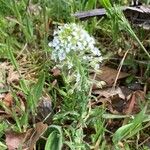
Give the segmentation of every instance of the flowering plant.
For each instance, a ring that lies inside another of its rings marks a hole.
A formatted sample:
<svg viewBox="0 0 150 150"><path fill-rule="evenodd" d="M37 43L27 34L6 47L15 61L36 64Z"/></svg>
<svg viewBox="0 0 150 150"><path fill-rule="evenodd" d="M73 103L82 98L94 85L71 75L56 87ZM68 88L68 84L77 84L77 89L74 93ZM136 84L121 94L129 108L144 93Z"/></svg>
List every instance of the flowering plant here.
<svg viewBox="0 0 150 150"><path fill-rule="evenodd" d="M49 45L52 49L52 53L51 58L53 60L59 64L59 67L62 67L67 66L68 70L67 73L74 74L74 75L76 79L76 83L79 83L81 80L81 70L79 64L82 66L86 65L91 67L95 69L98 69L99 67L99 63L102 62L102 57L100 52L96 46L95 48L95 45L96 43L94 38L89 35L87 31L84 30L81 26L74 23L70 23L72 24L66 24L62 26L59 26L58 29L55 30L53 34L54 38L53 39L49 44Z"/></svg>

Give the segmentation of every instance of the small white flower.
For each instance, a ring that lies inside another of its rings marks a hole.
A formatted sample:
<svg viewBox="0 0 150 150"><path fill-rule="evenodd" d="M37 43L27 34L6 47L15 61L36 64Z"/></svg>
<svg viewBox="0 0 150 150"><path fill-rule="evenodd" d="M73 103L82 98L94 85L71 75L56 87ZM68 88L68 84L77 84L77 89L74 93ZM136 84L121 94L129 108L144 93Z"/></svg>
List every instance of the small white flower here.
<svg viewBox="0 0 150 150"><path fill-rule="evenodd" d="M73 66L73 64L69 62L67 62L68 66L68 69L71 69Z"/></svg>
<svg viewBox="0 0 150 150"><path fill-rule="evenodd" d="M71 42L72 37L70 36L67 37L69 42L70 40Z"/></svg>
<svg viewBox="0 0 150 150"><path fill-rule="evenodd" d="M101 55L98 59L99 62L102 62L103 61L103 57Z"/></svg>
<svg viewBox="0 0 150 150"><path fill-rule="evenodd" d="M48 44L49 47L52 47L52 43L50 41Z"/></svg>
<svg viewBox="0 0 150 150"><path fill-rule="evenodd" d="M87 60L87 56L83 56L83 59L86 60Z"/></svg>
<svg viewBox="0 0 150 150"><path fill-rule="evenodd" d="M60 46L58 45L56 45L55 49L58 50L60 49Z"/></svg>
<svg viewBox="0 0 150 150"><path fill-rule="evenodd" d="M62 50L58 52L58 56L60 61L64 60L66 57L66 53L61 49Z"/></svg>
<svg viewBox="0 0 150 150"><path fill-rule="evenodd" d="M94 47L92 50L92 51L94 54L95 55L100 56L101 55L99 49Z"/></svg>
<svg viewBox="0 0 150 150"><path fill-rule="evenodd" d="M66 52L69 53L70 52L70 48L66 47Z"/></svg>
<svg viewBox="0 0 150 150"><path fill-rule="evenodd" d="M62 29L62 26L58 26L58 29ZM65 25L66 27L66 24Z"/></svg>
<svg viewBox="0 0 150 150"><path fill-rule="evenodd" d="M101 67L100 66L99 64L95 64L94 69L97 70Z"/></svg>
<svg viewBox="0 0 150 150"><path fill-rule="evenodd" d="M77 47L81 50L83 50L84 47L82 43L81 42L77 42Z"/></svg>
<svg viewBox="0 0 150 150"><path fill-rule="evenodd" d="M56 29L53 34L53 36L57 35L58 33L58 31Z"/></svg>
<svg viewBox="0 0 150 150"><path fill-rule="evenodd" d="M92 37L89 42L93 44L95 44L95 39Z"/></svg>
<svg viewBox="0 0 150 150"><path fill-rule="evenodd" d="M82 44L84 45L82 46L86 46L87 45L87 41L84 40Z"/></svg>
<svg viewBox="0 0 150 150"><path fill-rule="evenodd" d="M58 38L54 37L54 39L52 43L53 47L57 46L60 42Z"/></svg>
<svg viewBox="0 0 150 150"><path fill-rule="evenodd" d="M74 51L77 51L77 48L74 44L71 49Z"/></svg>
<svg viewBox="0 0 150 150"><path fill-rule="evenodd" d="M52 52L51 59L55 61L57 60L57 54L54 52Z"/></svg>
<svg viewBox="0 0 150 150"><path fill-rule="evenodd" d="M77 72L76 79L77 84L80 80L81 78L81 75L78 73Z"/></svg>

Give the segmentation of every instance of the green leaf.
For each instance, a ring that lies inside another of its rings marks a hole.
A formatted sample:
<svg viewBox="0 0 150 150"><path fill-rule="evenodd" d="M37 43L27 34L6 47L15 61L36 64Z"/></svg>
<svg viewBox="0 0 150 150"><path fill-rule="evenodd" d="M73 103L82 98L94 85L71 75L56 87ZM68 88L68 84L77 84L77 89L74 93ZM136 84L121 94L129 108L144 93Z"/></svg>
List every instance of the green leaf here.
<svg viewBox="0 0 150 150"><path fill-rule="evenodd" d="M0 143L0 149L4 150L8 149L6 148L8 147L1 142Z"/></svg>
<svg viewBox="0 0 150 150"><path fill-rule="evenodd" d="M53 125L49 127L50 133L49 135L45 146L45 150L61 150L62 148L63 143L62 142L62 134L61 127L54 125Z"/></svg>
<svg viewBox="0 0 150 150"><path fill-rule="evenodd" d="M42 94L42 90L44 85L45 79L45 73L42 73L39 78L38 82L34 85L33 90L33 94L35 102L36 101L38 101Z"/></svg>
<svg viewBox="0 0 150 150"><path fill-rule="evenodd" d="M95 0L89 0L91 1L87 1L85 8L85 10L89 10L95 8L96 4L97 1Z"/></svg>
<svg viewBox="0 0 150 150"><path fill-rule="evenodd" d="M19 67L16 60L14 56L12 47L10 45L10 40L7 40L8 49L7 47L8 56L11 62L15 68L18 72L19 74Z"/></svg>
<svg viewBox="0 0 150 150"><path fill-rule="evenodd" d="M99 2L104 8L108 9L112 7L112 6L109 0L99 0Z"/></svg>
<svg viewBox="0 0 150 150"><path fill-rule="evenodd" d="M31 88L29 92L27 92L28 105L30 108L32 112L34 112L37 106L37 104L42 94L44 84L45 80L45 73L42 73L39 78L36 84L34 84L32 88ZM26 86L23 86L25 91L26 91Z"/></svg>
<svg viewBox="0 0 150 150"><path fill-rule="evenodd" d="M29 87L27 85L25 80L24 79L20 79L20 83L21 89L25 94L28 94L29 90Z"/></svg>
<svg viewBox="0 0 150 150"><path fill-rule="evenodd" d="M124 139L127 139L131 137L137 133L142 129L142 122L144 122L146 116L145 114L146 110L146 106L132 121L132 122L121 127L115 132L113 136L113 140L114 144L116 144L120 141Z"/></svg>

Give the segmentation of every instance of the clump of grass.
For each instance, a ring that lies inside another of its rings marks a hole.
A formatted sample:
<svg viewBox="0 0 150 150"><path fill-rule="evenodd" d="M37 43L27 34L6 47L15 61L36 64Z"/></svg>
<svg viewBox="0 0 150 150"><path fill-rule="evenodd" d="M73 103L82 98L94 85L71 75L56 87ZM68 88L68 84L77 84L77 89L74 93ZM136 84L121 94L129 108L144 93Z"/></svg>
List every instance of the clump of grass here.
<svg viewBox="0 0 150 150"><path fill-rule="evenodd" d="M145 53L148 57L149 58L150 58L150 54L149 53L145 48L135 33L131 27L129 23L122 12L120 7L117 7L115 4L112 8L111 2L110 4L109 0L104 0L101 2L104 7L106 8L108 17L111 19L112 23L112 29L114 30L112 30L114 33L114 38L117 35L120 30L122 30L123 32L123 30L128 33L129 33L130 36L134 38L141 48Z"/></svg>

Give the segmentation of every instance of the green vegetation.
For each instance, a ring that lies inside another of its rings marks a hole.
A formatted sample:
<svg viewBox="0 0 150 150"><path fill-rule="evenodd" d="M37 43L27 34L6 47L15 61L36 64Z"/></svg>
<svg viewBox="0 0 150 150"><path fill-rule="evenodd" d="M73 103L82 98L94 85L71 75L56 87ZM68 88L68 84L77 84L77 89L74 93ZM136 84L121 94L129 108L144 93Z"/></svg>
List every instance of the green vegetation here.
<svg viewBox="0 0 150 150"><path fill-rule="evenodd" d="M124 15L119 6L125 4L129 4L125 0L114 3L108 0L1 0L0 3L0 149L21 149L28 148L40 150L62 150L91 150L106 150L110 149L121 150L149 150L150 122L149 111L150 89L150 54L149 50L150 46L149 32L145 32L144 29L136 27L129 22ZM89 10L100 7L104 7L107 13L107 17L99 18L94 17L87 20L81 21L73 16L74 12ZM103 71L102 66L110 67L114 69L118 68L116 76L112 77L113 71L109 71L108 77L97 78ZM127 95L122 92L117 92L117 87L121 88L123 86L131 93ZM120 71L127 73L125 77L119 77ZM113 78L113 83L107 83L109 77ZM132 88L136 84L140 85L140 88ZM13 145L14 140L19 145ZM109 92L106 90L112 88ZM124 104L120 104L122 100ZM149 3L149 0L144 3ZM65 25L67 26L64 30Z"/></svg>

